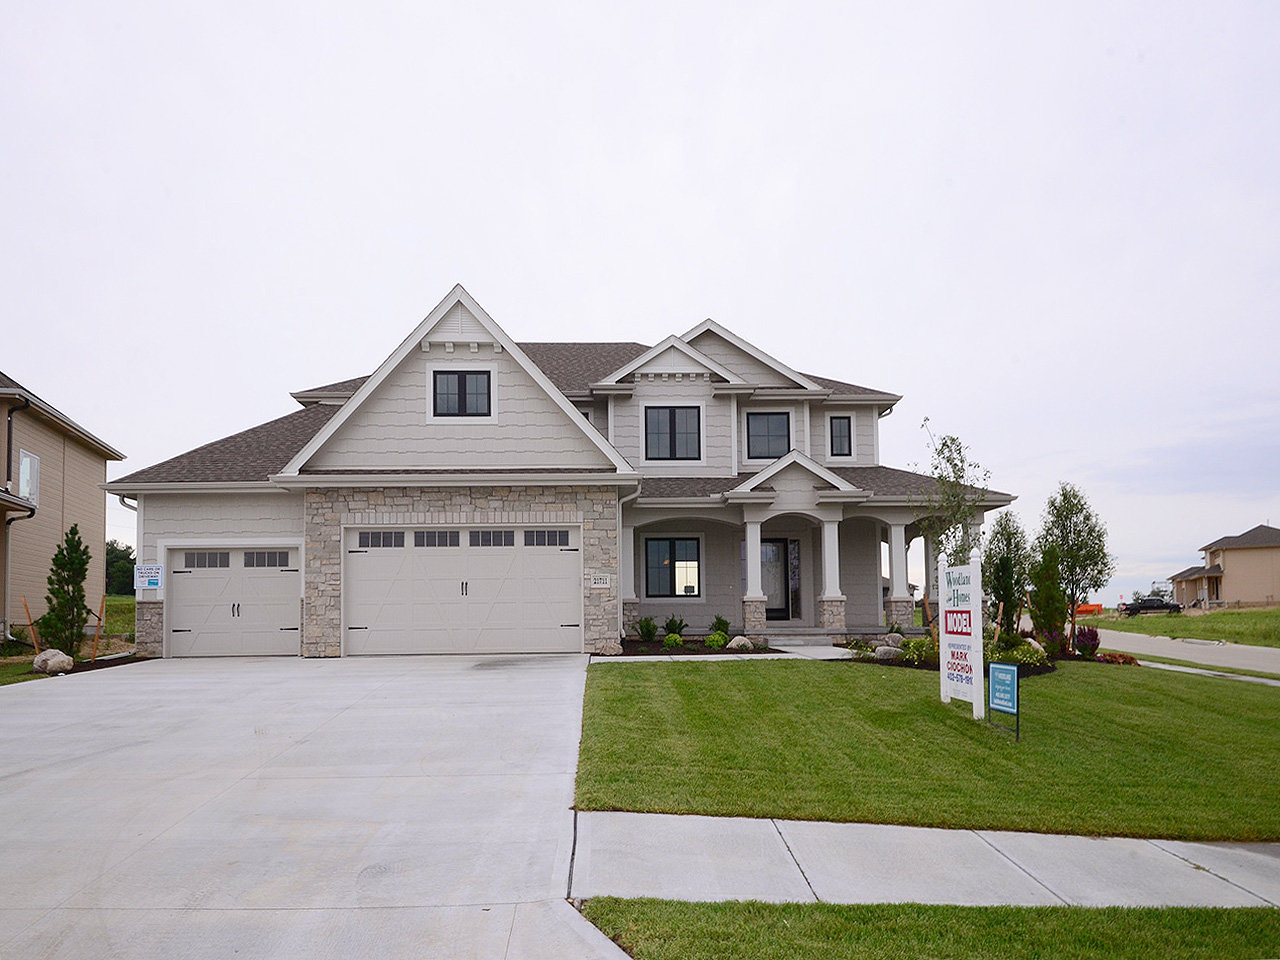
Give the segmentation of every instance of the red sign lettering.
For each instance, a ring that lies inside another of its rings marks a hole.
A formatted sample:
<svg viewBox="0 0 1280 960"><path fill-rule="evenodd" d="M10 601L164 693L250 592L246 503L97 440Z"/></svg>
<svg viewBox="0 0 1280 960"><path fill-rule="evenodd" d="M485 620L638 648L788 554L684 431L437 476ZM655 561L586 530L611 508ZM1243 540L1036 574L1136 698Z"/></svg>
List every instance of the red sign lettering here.
<svg viewBox="0 0 1280 960"><path fill-rule="evenodd" d="M971 636L971 611L953 611L947 610L945 614L945 633L953 635Z"/></svg>

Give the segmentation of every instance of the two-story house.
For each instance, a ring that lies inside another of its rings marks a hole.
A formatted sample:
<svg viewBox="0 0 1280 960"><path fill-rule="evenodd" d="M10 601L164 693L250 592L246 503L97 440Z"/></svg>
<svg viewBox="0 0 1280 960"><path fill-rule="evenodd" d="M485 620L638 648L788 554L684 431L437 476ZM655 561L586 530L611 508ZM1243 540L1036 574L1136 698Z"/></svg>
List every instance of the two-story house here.
<svg viewBox="0 0 1280 960"><path fill-rule="evenodd" d="M1185 606L1270 606L1280 603L1280 529L1261 524L1240 535L1222 537L1202 547L1202 563L1171 576L1175 598Z"/></svg>
<svg viewBox="0 0 1280 960"><path fill-rule="evenodd" d="M106 502L100 486L105 479L107 460L122 461L123 455L19 383L0 372L0 399L4 412L2 461L5 474L0 494L0 518L4 519L0 547L0 616L5 634L46 612L47 579L53 557L67 529L75 524L92 557L85 584L87 603L97 612L105 589Z"/></svg>
<svg viewBox="0 0 1280 960"><path fill-rule="evenodd" d="M718 613L748 634L799 631L835 635L882 630L886 622L911 623L906 554L934 484L930 478L879 464L878 424L900 398L894 394L797 372L710 320L654 346L628 342L517 344L459 285L429 314L372 375L294 393L301 410L107 484L108 491L137 499L140 560L165 564L164 589L138 593L138 648L141 655L300 654L310 656L444 652L616 652L618 639L640 616L677 614L703 634ZM1013 498L987 490L972 520ZM882 603L882 548L887 543L890 597Z"/></svg>

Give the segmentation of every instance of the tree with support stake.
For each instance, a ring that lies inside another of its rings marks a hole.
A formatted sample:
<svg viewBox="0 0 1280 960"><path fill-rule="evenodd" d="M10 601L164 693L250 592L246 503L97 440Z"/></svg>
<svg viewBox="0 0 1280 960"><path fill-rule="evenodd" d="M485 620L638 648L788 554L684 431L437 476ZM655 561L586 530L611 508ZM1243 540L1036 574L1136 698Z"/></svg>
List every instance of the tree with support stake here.
<svg viewBox="0 0 1280 960"><path fill-rule="evenodd" d="M91 557L90 551L80 537L77 525L73 524L67 531L52 560L46 597L47 612L40 620L40 626L47 644L72 657L84 636L85 627L93 611L87 606L84 586Z"/></svg>

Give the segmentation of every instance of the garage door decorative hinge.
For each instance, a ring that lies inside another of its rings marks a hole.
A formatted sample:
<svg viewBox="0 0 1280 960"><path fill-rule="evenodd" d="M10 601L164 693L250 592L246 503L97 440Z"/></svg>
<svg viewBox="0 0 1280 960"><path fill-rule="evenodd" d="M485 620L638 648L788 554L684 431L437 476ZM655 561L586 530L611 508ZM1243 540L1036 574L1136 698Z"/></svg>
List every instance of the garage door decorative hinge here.
<svg viewBox="0 0 1280 960"><path fill-rule="evenodd" d="M563 628L577 628L582 625L579 623L567 624L563 624L559 625Z"/></svg>
<svg viewBox="0 0 1280 960"><path fill-rule="evenodd" d="M296 632L301 629L298 627L281 627L280 630L283 631L291 631Z"/></svg>
<svg viewBox="0 0 1280 960"><path fill-rule="evenodd" d="M188 633L193 631L190 629L185 629L175 628L170 631L173 633Z"/></svg>
<svg viewBox="0 0 1280 960"><path fill-rule="evenodd" d="M368 550L362 549L351 549L347 551L350 554L364 554L368 553Z"/></svg>
<svg viewBox="0 0 1280 960"><path fill-rule="evenodd" d="M348 626L347 629L352 630L367 630L370 628L366 626Z"/></svg>

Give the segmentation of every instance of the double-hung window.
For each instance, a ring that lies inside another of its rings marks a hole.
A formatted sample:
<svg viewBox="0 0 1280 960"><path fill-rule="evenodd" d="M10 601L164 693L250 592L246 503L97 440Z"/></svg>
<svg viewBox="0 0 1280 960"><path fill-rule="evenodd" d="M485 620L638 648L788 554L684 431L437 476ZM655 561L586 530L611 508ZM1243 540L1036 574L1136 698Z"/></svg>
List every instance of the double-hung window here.
<svg viewBox="0 0 1280 960"><path fill-rule="evenodd" d="M646 538L646 597L692 597L700 595L700 554L698 538Z"/></svg>
<svg viewBox="0 0 1280 960"><path fill-rule="evenodd" d="M848 457L852 456L851 416L831 416L830 421L830 454L834 457Z"/></svg>
<svg viewBox="0 0 1280 960"><path fill-rule="evenodd" d="M39 502L39 471L40 461L38 456L20 448L19 459L18 495L38 506Z"/></svg>
<svg viewBox="0 0 1280 960"><path fill-rule="evenodd" d="M489 416L491 408L490 399L490 375L488 371L433 371L433 414L437 417Z"/></svg>
<svg viewBox="0 0 1280 960"><path fill-rule="evenodd" d="M748 459L775 459L784 455L791 449L790 424L790 415L786 413L747 413L747 429Z"/></svg>
<svg viewBox="0 0 1280 960"><path fill-rule="evenodd" d="M700 408L696 406L645 407L645 457L649 460L701 460L700 439Z"/></svg>

